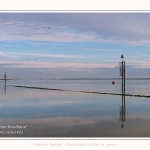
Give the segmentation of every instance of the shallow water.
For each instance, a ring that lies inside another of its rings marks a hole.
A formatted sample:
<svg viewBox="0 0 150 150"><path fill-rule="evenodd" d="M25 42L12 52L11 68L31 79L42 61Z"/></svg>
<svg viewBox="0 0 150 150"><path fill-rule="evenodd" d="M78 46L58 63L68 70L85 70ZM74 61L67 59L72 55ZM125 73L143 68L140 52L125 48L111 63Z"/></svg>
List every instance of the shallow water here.
<svg viewBox="0 0 150 150"><path fill-rule="evenodd" d="M121 93L121 82L117 80L115 85L111 85L111 80L99 81L79 81L47 80L38 81L21 80L17 81L8 81L6 86L4 86L3 82L0 82L0 137L150 137L150 98L136 97L125 97L113 95L108 95L87 93L63 91L21 88L20 87L8 86L10 85L24 85L38 87L59 88L59 89L91 91L106 92L114 92ZM133 94L144 94L149 95L149 81L126 81L126 92Z"/></svg>

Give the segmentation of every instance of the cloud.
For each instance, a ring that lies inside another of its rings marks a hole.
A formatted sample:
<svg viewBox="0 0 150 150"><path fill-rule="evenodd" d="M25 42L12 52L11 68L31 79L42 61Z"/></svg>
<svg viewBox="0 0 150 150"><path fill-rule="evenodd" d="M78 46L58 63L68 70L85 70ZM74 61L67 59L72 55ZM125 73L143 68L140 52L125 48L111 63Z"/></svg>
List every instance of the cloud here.
<svg viewBox="0 0 150 150"><path fill-rule="evenodd" d="M81 50L92 51L106 51L108 49L100 48L80 48Z"/></svg>
<svg viewBox="0 0 150 150"><path fill-rule="evenodd" d="M150 41L150 13L0 13L0 33L1 35L0 40L10 40L15 41L15 40L38 41L61 42L80 42L84 41L101 42L112 42L128 44L137 45L149 45Z"/></svg>
<svg viewBox="0 0 150 150"><path fill-rule="evenodd" d="M81 50L92 51L111 51L115 52L122 51L122 50L120 49L116 50L118 49L114 50L116 49L113 50L113 49L99 48L80 48Z"/></svg>
<svg viewBox="0 0 150 150"><path fill-rule="evenodd" d="M132 66L132 68L150 68L150 63L144 63L146 64Z"/></svg>
<svg viewBox="0 0 150 150"><path fill-rule="evenodd" d="M12 55L8 53L5 53L0 51L0 56L2 56L12 58L20 58L20 57Z"/></svg>
<svg viewBox="0 0 150 150"><path fill-rule="evenodd" d="M111 64L110 65L108 64L95 64L79 63L63 63L47 62L35 62L29 61L31 62L23 61L18 61L20 62L15 61L9 62L11 61L0 61L0 65L2 65L8 68L49 68L60 69L75 70L79 70L89 68L113 68L116 66Z"/></svg>
<svg viewBox="0 0 150 150"><path fill-rule="evenodd" d="M43 57L47 58L45 57L56 58L70 58L75 59L79 58L77 59L86 58L91 58L91 56L76 55L68 55L64 54L66 55L60 54L56 54L44 53L46 54L42 53L25 53L21 52L23 53L15 52L6 52L8 53L4 52L0 52L0 56L4 56L14 58L21 58L21 56L34 56Z"/></svg>

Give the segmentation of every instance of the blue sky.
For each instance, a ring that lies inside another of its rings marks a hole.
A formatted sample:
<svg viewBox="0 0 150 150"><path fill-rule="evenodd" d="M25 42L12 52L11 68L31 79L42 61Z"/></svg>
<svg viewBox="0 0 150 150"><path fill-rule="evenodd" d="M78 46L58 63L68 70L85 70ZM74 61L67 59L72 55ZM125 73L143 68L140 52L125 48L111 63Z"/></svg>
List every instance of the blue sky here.
<svg viewBox="0 0 150 150"><path fill-rule="evenodd" d="M149 77L150 71L150 17L150 13L104 13L100 12L96 13L89 12L83 13L79 12L73 13L74 12L54 13L51 12L47 13L37 13L0 13L0 77L3 77L4 70L5 72L6 70L10 77L14 76L23 77L27 76L32 77L36 76L40 78L48 78L89 77L93 78L106 77L119 77L118 63L121 61L120 56L123 54L125 58L127 71L126 72L127 77ZM26 70L24 74L24 70Z"/></svg>

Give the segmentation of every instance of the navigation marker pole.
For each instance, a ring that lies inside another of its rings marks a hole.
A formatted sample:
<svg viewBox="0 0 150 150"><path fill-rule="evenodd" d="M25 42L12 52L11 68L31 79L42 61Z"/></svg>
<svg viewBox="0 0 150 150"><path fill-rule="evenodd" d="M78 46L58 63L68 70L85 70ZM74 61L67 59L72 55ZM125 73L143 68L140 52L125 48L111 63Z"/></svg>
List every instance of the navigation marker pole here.
<svg viewBox="0 0 150 150"><path fill-rule="evenodd" d="M4 75L5 84L6 86L6 71Z"/></svg>
<svg viewBox="0 0 150 150"><path fill-rule="evenodd" d="M123 57L123 53L120 58L122 58L122 62L119 62L120 68L120 76L122 76L122 107L120 109L120 119L118 120L122 121L121 127L123 128L124 126L123 122L124 123L126 121L125 110L125 61L123 61L124 55Z"/></svg>

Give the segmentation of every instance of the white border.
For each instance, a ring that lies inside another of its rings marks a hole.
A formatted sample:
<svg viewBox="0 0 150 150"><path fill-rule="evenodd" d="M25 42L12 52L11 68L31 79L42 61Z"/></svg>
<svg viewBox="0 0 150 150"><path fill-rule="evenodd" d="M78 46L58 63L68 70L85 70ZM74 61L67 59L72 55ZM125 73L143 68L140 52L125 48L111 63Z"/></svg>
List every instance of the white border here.
<svg viewBox="0 0 150 150"><path fill-rule="evenodd" d="M83 12L87 13L90 12L90 13L94 12L103 13L130 12L136 13L139 12L141 13L150 12L149 1L150 0L73 0L23 0L0 0L0 13L3 12L7 13L12 13L16 12L25 13L34 12L32 13L41 12L47 13L50 12L55 12L62 13L60 12L74 13ZM126 148L145 148L149 147L149 142L150 138L118 138L114 137L116 138L0 138L1 149L2 148L6 149L4 150L15 148L15 150L26 149L31 148L32 150L37 149L43 149L41 150L50 149L64 149L64 148L69 150L73 148L83 149L84 148L105 149L118 150ZM90 146L72 146L64 145L63 147L55 146L49 146L45 147L41 146L34 146L35 143L43 144L46 143L51 143L49 142L54 143L72 143L76 144L83 143L93 143L92 147ZM115 143L118 145L116 146L107 146L101 147L103 146L96 146L94 143L104 143L104 144L109 143Z"/></svg>
<svg viewBox="0 0 150 150"><path fill-rule="evenodd" d="M46 11L46 10L49 11L95 11L93 10L102 11L108 11L112 10L113 11L119 11L117 10L123 11L121 10L128 11L138 11L142 10L142 11L146 10L149 11L150 9L149 4L149 0L0 0L0 10L3 11Z"/></svg>

